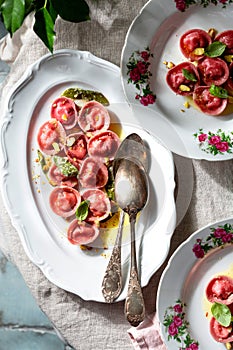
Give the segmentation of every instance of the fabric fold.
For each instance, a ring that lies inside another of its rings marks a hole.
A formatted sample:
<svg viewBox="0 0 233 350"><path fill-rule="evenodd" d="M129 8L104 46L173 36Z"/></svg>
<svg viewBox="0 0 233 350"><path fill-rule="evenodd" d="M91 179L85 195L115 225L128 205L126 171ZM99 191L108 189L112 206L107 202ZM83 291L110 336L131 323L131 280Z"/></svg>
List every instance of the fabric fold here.
<svg viewBox="0 0 233 350"><path fill-rule="evenodd" d="M162 339L160 335L160 331L159 322L155 313L154 314L148 315L145 319L140 325L136 327L132 327L127 331L133 345L136 350L168 350L164 343L163 343Z"/></svg>

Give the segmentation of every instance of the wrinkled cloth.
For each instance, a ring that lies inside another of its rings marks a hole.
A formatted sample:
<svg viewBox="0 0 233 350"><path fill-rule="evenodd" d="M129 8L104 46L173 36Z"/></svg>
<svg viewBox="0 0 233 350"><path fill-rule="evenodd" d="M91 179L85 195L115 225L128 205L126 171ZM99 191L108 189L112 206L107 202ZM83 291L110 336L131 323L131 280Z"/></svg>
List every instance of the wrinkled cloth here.
<svg viewBox="0 0 233 350"><path fill-rule="evenodd" d="M8 258L17 266L40 307L47 315L63 337L77 350L129 350L135 348L128 333L129 325L124 316L124 302L109 304L98 303L93 301L89 302L84 301L80 297L62 290L47 280L39 268L28 259L18 235L11 222L2 200L0 198L0 247ZM159 269L151 278L147 286L143 290L147 316L155 311L157 288L161 274L169 258L176 248L195 231L208 224L229 217L233 217L233 161L210 162L206 161L193 160L193 192L190 206L174 232L168 257ZM64 21L59 18L56 24L56 37L54 49L74 49L88 51L97 56L116 64L120 65L122 50L127 32L132 21L146 2L146 0L136 0L132 3L124 0L115 1L109 0L89 0L92 20L77 24ZM28 18L23 28L17 34L17 38L12 41L8 37L2 46L0 58L9 62L11 70L1 89L1 111L7 95L26 70L28 66L49 52L33 31L33 18ZM182 171L185 175L185 162ZM183 197L187 196L184 189ZM175 5L171 1L171 6Z"/></svg>
<svg viewBox="0 0 233 350"><path fill-rule="evenodd" d="M136 350L168 350L166 346L163 342L160 333L160 327L155 313L152 314L147 316L145 319L139 326L135 327L131 327L128 331L131 340L133 345Z"/></svg>

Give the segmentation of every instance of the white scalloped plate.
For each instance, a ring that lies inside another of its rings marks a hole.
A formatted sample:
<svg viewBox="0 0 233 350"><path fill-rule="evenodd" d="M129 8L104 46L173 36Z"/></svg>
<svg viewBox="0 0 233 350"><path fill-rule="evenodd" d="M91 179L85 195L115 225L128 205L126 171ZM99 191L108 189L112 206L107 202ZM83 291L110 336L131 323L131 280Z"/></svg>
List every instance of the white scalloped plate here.
<svg viewBox="0 0 233 350"><path fill-rule="evenodd" d="M174 339L168 340L168 332L163 325L165 313L171 314L169 308L177 304L177 299L186 305L184 310L185 316L185 320L189 323L188 330L184 335L190 334L191 338L199 343L199 350L204 350L208 349L215 350L220 350L224 348L224 345L215 341L210 334L209 329L210 310L211 304L206 301L205 294L205 290L208 283L213 277L219 274L233 275L233 266L232 262L233 244L211 249L203 258L197 258L192 251L197 239L201 239L205 241L212 231L211 228L215 229L228 224L233 228L233 219L230 218L207 225L194 233L184 242L178 247L171 257L161 277L158 289L156 307L161 329L163 339L169 350L179 350L183 345ZM185 336L180 336L184 342ZM210 240L207 244L212 245Z"/></svg>
<svg viewBox="0 0 233 350"><path fill-rule="evenodd" d="M37 148L36 135L39 127L44 121L49 119L49 113L51 102L67 88L73 86L101 91L110 101L109 109L113 122L120 122L125 136L133 131L139 133L151 150L150 185L150 201L140 217L137 244L140 256L140 266L142 286L146 285L152 275L160 266L166 258L170 245L170 240L175 227L176 219L176 213L174 199L174 167L172 153L139 124L145 117L145 111L141 106L131 107L123 101L123 94L120 79L120 69L112 64L96 57L87 52L67 50L61 50L52 55L44 56L29 69L10 95L7 101L1 127L1 148L3 156L3 163L1 167L1 184L4 202L14 226L18 232L24 248L28 256L42 271L49 280L61 288L74 293L86 300L104 301L101 292L101 283L111 252L111 247L103 250L103 246L90 250L81 250L79 246L71 245L66 238L66 224L52 213L47 202L48 196L46 180L41 174L39 165L36 161L37 155ZM129 264L129 246L127 240L122 249L124 288L118 300L124 299L126 295Z"/></svg>
<svg viewBox="0 0 233 350"><path fill-rule="evenodd" d="M129 29L126 37L121 59L122 84L126 97L130 103L140 103L135 100L136 93L138 92L133 84L128 84L127 64L132 53L138 51L143 51L146 47L150 47L151 52L154 56L152 60L151 69L152 74L151 87L154 92L157 96L157 102L144 108L154 111L154 123L151 124L151 132L158 136L173 153L190 158L201 159L213 161L227 160L233 158L233 153L223 152L222 154L218 151L216 155L210 152L208 142L200 142L194 134L199 134L201 128L203 133L208 134L209 132L220 135L219 129L230 137L229 150L233 152L233 139L232 135L233 127L233 123L232 112L228 115L216 117L203 114L193 107L186 109L182 104L186 101L183 97L175 95L166 84L166 77L167 69L163 62L170 61L176 64L185 60L179 49L179 37L186 31L193 28L202 28L206 30L213 28L217 29L219 32L228 29L232 29L232 14L233 4L227 5L227 9L222 9L220 3L218 6L210 5L205 9L200 5L191 6L184 12L176 11L175 2L168 0L159 1L155 0L150 0L142 9L138 16L133 21ZM160 125L163 125L165 121L174 132L165 131L167 129L160 130Z"/></svg>

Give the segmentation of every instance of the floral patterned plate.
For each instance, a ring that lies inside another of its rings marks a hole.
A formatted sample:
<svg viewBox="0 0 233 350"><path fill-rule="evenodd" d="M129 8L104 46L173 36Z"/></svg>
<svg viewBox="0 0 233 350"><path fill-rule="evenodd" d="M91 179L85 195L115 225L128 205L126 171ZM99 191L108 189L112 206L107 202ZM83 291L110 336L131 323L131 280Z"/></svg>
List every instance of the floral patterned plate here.
<svg viewBox="0 0 233 350"><path fill-rule="evenodd" d="M209 319L211 316L210 306L205 297L205 289L210 279L217 274L224 274L233 276L233 265L232 261L233 245L233 219L229 219L209 225L199 230L192 235L175 251L162 275L158 288L157 301L157 311L163 339L169 350L204 350L208 349L215 350L220 350L224 348L223 344L216 342L209 333Z"/></svg>
<svg viewBox="0 0 233 350"><path fill-rule="evenodd" d="M192 5L185 12L181 12L176 9L175 2L171 0L150 0L142 9L139 15L135 18L128 31L122 53L121 63L122 83L125 94L128 101L146 105L148 109L154 111L154 121L151 125L150 131L161 138L168 148L175 153L190 158L212 160L225 160L233 158L233 120L232 107L228 114L217 117L202 113L191 104L187 105L184 97L175 95L167 85L165 78L168 70L165 62L181 63L184 59L179 47L179 37L186 31L193 28L200 28L207 30L213 27L220 32L226 29L232 29L232 16L233 4L228 4L226 9L220 3L216 6L212 4L205 8L200 5ZM160 124L164 124L164 119L173 130L172 133L165 130L160 131ZM135 82L139 70L141 77L139 81ZM135 65L138 65L138 71L133 71Z"/></svg>

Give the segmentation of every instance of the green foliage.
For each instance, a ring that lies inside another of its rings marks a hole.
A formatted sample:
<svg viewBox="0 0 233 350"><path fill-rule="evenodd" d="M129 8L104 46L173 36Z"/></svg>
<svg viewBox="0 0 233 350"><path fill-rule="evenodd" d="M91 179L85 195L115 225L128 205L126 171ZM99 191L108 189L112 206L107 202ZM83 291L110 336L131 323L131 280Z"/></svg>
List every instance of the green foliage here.
<svg viewBox="0 0 233 350"><path fill-rule="evenodd" d="M5 27L10 32L11 36L22 24L24 19L25 13L25 1L23 0L6 0L2 2L1 6L1 10Z"/></svg>
<svg viewBox="0 0 233 350"><path fill-rule="evenodd" d="M78 23L84 21L90 20L89 12L89 8L85 0L9 0L0 0L0 11L2 15L4 25L11 36L18 30L29 13L34 12L35 21L33 29L36 34L43 42L50 51L53 52L54 40L56 34L54 28L57 17L59 16L66 21Z"/></svg>
<svg viewBox="0 0 233 350"><path fill-rule="evenodd" d="M87 4L84 0L68 0L70 1L65 0L61 1L62 0L51 0L54 8L60 16L63 19L68 21L77 23L80 22L85 21L90 19L89 14L89 8Z"/></svg>
<svg viewBox="0 0 233 350"><path fill-rule="evenodd" d="M33 28L34 31L37 35L44 43L51 52L53 51L53 48L55 36L54 25L55 23L52 17L49 12L46 8L42 8L35 12L35 22Z"/></svg>

